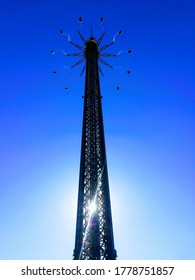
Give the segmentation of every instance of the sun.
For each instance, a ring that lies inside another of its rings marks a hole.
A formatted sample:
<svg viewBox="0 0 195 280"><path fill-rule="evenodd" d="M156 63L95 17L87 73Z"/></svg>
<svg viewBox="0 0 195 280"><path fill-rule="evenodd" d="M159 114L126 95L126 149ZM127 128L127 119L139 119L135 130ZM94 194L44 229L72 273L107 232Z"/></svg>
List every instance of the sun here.
<svg viewBox="0 0 195 280"><path fill-rule="evenodd" d="M89 212L90 215L94 214L95 211L96 213L97 206L95 201L93 201L89 204L88 208Z"/></svg>

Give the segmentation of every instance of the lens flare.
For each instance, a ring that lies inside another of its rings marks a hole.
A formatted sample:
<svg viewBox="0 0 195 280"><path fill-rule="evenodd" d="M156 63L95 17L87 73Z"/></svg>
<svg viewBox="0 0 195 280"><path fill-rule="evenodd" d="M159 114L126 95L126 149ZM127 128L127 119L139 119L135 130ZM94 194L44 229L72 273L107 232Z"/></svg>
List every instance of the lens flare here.
<svg viewBox="0 0 195 280"><path fill-rule="evenodd" d="M96 203L97 202L93 201L89 204L88 208L90 216L91 215L96 211L97 207Z"/></svg>

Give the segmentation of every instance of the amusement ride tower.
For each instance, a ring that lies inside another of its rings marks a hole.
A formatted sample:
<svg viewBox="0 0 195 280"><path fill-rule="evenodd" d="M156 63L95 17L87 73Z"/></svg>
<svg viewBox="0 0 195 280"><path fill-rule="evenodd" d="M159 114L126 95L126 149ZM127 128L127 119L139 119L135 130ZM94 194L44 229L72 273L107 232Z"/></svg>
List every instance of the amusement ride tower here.
<svg viewBox="0 0 195 280"><path fill-rule="evenodd" d="M114 260L118 257L115 249L114 242L112 219L110 196L108 175L106 153L102 108L99 73L103 74L99 64L100 62L109 67L114 68L102 58L113 56L117 56L120 52L117 54L104 53L103 51L115 43L115 37L123 32L120 31L115 34L112 42L101 47L100 45L105 33L105 30L98 40L94 38L91 31L91 37L86 41L82 34L78 31L80 37L83 42L83 47L72 42L69 35L60 30L60 33L68 36L69 43L79 49L79 53L68 54L63 52L66 56L77 56L81 59L70 67L72 68L84 62L84 66L80 75L86 70L84 101L83 123L82 134L79 182L77 213L75 245L73 256L74 260Z"/></svg>
<svg viewBox="0 0 195 280"><path fill-rule="evenodd" d="M101 59L100 56L101 49L99 49L100 40L96 41L92 36L84 44L84 57L86 61L86 70L83 119L82 141L81 148L80 173L79 184L78 201L75 245L74 254L74 259L97 260L106 259L112 260L116 259L116 251L114 247L114 242L110 198L107 165L104 132L102 110L99 74L98 60Z"/></svg>

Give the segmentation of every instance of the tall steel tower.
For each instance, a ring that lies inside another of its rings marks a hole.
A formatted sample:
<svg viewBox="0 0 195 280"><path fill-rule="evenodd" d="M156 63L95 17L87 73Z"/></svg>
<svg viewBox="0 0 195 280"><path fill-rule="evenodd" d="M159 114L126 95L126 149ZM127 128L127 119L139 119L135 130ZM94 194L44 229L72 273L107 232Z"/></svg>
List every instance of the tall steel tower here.
<svg viewBox="0 0 195 280"><path fill-rule="evenodd" d="M88 40L84 42L84 57L86 61L86 70L83 119L82 141L81 148L80 173L79 183L78 202L75 245L74 254L74 259L95 260L112 260L116 259L116 251L114 247L114 242L112 221L110 197L107 165L104 132L102 110L99 74L98 60L101 59L101 50L106 48L105 47L99 48L102 36L97 42L92 36Z"/></svg>
<svg viewBox="0 0 195 280"><path fill-rule="evenodd" d="M79 184L78 197L75 247L73 255L75 260L116 260L117 254L114 245L114 241L112 219L109 186L104 131L102 111L101 93L100 88L99 72L103 75L99 62L100 62L111 68L113 68L103 58L112 56L116 56L120 53L114 54L103 53L104 50L115 43L115 37L123 32L120 31L114 35L112 43L99 47L104 36L105 31L98 40L93 37L91 30L91 36L87 41L79 31L78 32L83 43L83 47L72 42L69 35L60 30L61 34L67 35L69 43L77 48L82 52L70 54L63 52L66 56L78 56L82 58L70 68L72 68L83 62L85 63L81 74L86 70L84 102L83 124L82 135Z"/></svg>

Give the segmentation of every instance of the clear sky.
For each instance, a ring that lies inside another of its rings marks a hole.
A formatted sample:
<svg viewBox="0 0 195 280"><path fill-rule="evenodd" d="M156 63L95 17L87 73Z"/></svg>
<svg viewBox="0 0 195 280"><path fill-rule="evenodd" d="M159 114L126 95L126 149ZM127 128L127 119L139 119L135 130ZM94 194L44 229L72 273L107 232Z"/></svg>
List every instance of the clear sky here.
<svg viewBox="0 0 195 280"><path fill-rule="evenodd" d="M122 35L116 37L116 44L109 48L110 53L131 49L133 53L129 55L125 53L106 61L117 68L113 70L102 66L105 76L101 81L104 120L115 242L119 259L195 259L195 117L194 105L195 101L195 60L194 56L195 42L195 2L188 0L146 0L131 0L109 1L95 0L16 1L2 0L0 4L0 20L1 32L0 59L1 63L0 72L0 205L0 259L71 259L74 247L82 120L83 109L84 77L79 77L82 66L71 70L62 66L71 66L77 59L64 56L59 50L70 52L78 52L59 32L60 28L71 35L72 41L82 44L77 32L79 28L87 39L90 34L90 26L93 26L94 37L98 38L103 31L99 23L100 16L105 18L103 25L106 31L103 43L110 43L114 34L120 30L124 31ZM83 16L83 27L78 22L79 16ZM55 56L50 53L51 49L57 50ZM131 70L130 76L126 72L127 68ZM51 74L53 70L58 71L56 75ZM120 90L116 91L116 86L120 86Z"/></svg>

